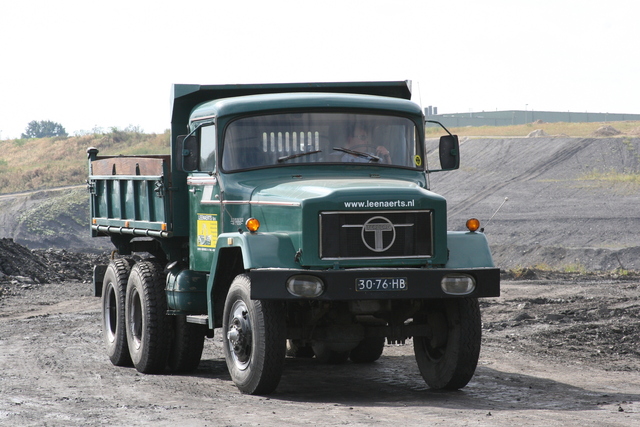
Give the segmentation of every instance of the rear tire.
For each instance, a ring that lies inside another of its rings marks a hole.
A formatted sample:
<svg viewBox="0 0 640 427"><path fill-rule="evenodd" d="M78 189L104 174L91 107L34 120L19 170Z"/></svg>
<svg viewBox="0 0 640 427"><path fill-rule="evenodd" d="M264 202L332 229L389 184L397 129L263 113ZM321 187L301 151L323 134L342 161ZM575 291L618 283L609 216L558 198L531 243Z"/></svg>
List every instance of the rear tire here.
<svg viewBox="0 0 640 427"><path fill-rule="evenodd" d="M360 342L355 348L351 350L349 357L355 363L371 363L379 359L382 354L384 349L385 339L384 337L367 337Z"/></svg>
<svg viewBox="0 0 640 427"><path fill-rule="evenodd" d="M171 341L171 327L170 318L166 315L167 305L165 290L165 277L162 266L158 263L153 261L142 261L135 264L129 277L126 295L126 327L127 341L132 362L138 371L144 373L161 373L166 367Z"/></svg>
<svg viewBox="0 0 640 427"><path fill-rule="evenodd" d="M329 346L322 342L316 342L312 347L316 358L320 363L336 365L345 363L348 359L351 351L338 351L330 349Z"/></svg>
<svg viewBox="0 0 640 427"><path fill-rule="evenodd" d="M481 316L477 298L462 298L445 300L430 308L426 320L432 333L430 337L414 337L414 351L417 363L421 374L428 386L433 389L455 390L466 386L473 376L478 362L481 344Z"/></svg>
<svg viewBox="0 0 640 427"><path fill-rule="evenodd" d="M237 276L232 282L226 298L223 317L223 344L226 362L229 372L235 384L241 392L249 394L268 394L275 390L280 380L283 370L286 348L286 326L283 311L278 303L272 301L254 300L250 299L251 289L250 277L243 274Z"/></svg>
<svg viewBox="0 0 640 427"><path fill-rule="evenodd" d="M128 278L131 270L128 262L124 259L119 258L111 260L106 270L103 281L102 298L102 318L103 340L105 344L107 353L112 363L117 366L130 366L132 363L129 353L126 334L125 321L125 298Z"/></svg>
<svg viewBox="0 0 640 427"><path fill-rule="evenodd" d="M174 316L174 329L173 340L168 360L169 369L173 372L190 372L196 369L200 362L203 350L206 331L206 325L187 323L185 314Z"/></svg>
<svg viewBox="0 0 640 427"><path fill-rule="evenodd" d="M302 344L300 340L287 340L286 356L296 358L313 358L314 354L312 347L308 344Z"/></svg>

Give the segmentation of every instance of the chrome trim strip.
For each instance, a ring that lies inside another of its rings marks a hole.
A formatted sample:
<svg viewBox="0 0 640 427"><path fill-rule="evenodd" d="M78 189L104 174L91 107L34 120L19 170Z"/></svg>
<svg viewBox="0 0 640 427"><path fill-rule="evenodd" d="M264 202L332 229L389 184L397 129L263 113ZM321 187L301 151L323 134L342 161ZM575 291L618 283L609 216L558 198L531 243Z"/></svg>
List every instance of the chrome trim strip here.
<svg viewBox="0 0 640 427"><path fill-rule="evenodd" d="M298 207L302 204L299 202L280 202L272 201L274 202L266 201L251 201L250 204L255 205L260 205L281 206L287 206Z"/></svg>
<svg viewBox="0 0 640 427"><path fill-rule="evenodd" d="M255 201L250 201L228 200L221 201L219 200L203 200L200 204L209 204L214 205L218 204L239 205L247 204L248 205L253 205L276 206L297 207L301 206L299 202L277 202Z"/></svg>
<svg viewBox="0 0 640 427"><path fill-rule="evenodd" d="M209 115L211 116L206 116L194 118L190 120L190 123L206 120L210 119L214 119L217 117L214 115Z"/></svg>
<svg viewBox="0 0 640 427"><path fill-rule="evenodd" d="M212 185L216 185L217 183L217 178L212 176L213 177L188 177L187 180L187 184L190 185L199 186Z"/></svg>

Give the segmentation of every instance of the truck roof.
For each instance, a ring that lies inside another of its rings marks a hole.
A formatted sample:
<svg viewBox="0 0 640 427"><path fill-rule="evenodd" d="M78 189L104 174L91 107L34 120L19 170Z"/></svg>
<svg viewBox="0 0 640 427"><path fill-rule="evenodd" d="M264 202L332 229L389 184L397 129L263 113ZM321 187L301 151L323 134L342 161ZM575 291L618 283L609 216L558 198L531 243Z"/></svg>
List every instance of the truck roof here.
<svg viewBox="0 0 640 427"><path fill-rule="evenodd" d="M421 116L421 108L416 104L404 99L366 95L326 93L278 93L272 94L253 95L219 99L198 105L193 111L190 117L190 122L200 119L214 117L219 117L244 113L286 110L299 106L309 109L323 109L327 108L338 109L342 108L402 112Z"/></svg>
<svg viewBox="0 0 640 427"><path fill-rule="evenodd" d="M411 99L411 81L348 82L295 83L249 84L215 85L181 84L174 84L172 88L171 110L172 116L172 132L174 136L186 130L190 114L194 107L201 103L218 99L249 95L277 93L314 92L374 95L405 99Z"/></svg>

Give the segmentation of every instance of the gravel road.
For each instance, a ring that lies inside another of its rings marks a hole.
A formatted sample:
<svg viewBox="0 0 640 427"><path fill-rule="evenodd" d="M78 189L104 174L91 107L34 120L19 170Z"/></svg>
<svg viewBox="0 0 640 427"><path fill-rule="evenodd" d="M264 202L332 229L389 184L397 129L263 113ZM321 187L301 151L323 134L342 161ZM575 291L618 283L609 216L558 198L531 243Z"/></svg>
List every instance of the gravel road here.
<svg viewBox="0 0 640 427"><path fill-rule="evenodd" d="M0 310L0 425L192 425L196 426L343 425L539 425L548 424L579 425L640 425L640 292L640 276L551 275L528 270L525 278L503 280L503 296L483 301L483 346L477 371L469 385L459 392L430 392L418 372L410 341L405 345L387 345L381 358L371 365L321 365L313 359L286 359L284 375L276 392L268 397L243 395L235 388L226 369L218 330L215 337L206 341L204 355L197 371L188 375L144 375L131 368L113 366L105 354L101 335L99 298L91 297L90 284L76 280L45 284L5 280L1 281Z"/></svg>

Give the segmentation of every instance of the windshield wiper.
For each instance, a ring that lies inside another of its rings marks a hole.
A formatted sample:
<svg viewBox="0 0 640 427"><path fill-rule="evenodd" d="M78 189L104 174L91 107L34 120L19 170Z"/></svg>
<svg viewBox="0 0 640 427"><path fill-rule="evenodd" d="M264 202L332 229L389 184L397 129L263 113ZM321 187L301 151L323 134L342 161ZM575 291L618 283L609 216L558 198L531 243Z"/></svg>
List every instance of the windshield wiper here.
<svg viewBox="0 0 640 427"><path fill-rule="evenodd" d="M285 156L278 158L278 163L281 163L286 161L292 159L312 154L316 154L322 152L322 150L315 150L317 151L312 151L299 153L286 156Z"/></svg>
<svg viewBox="0 0 640 427"><path fill-rule="evenodd" d="M379 162L381 161L380 157L364 152L357 151L348 149L343 147L333 147L333 150L344 152L353 155L360 157L369 159L370 161Z"/></svg>

